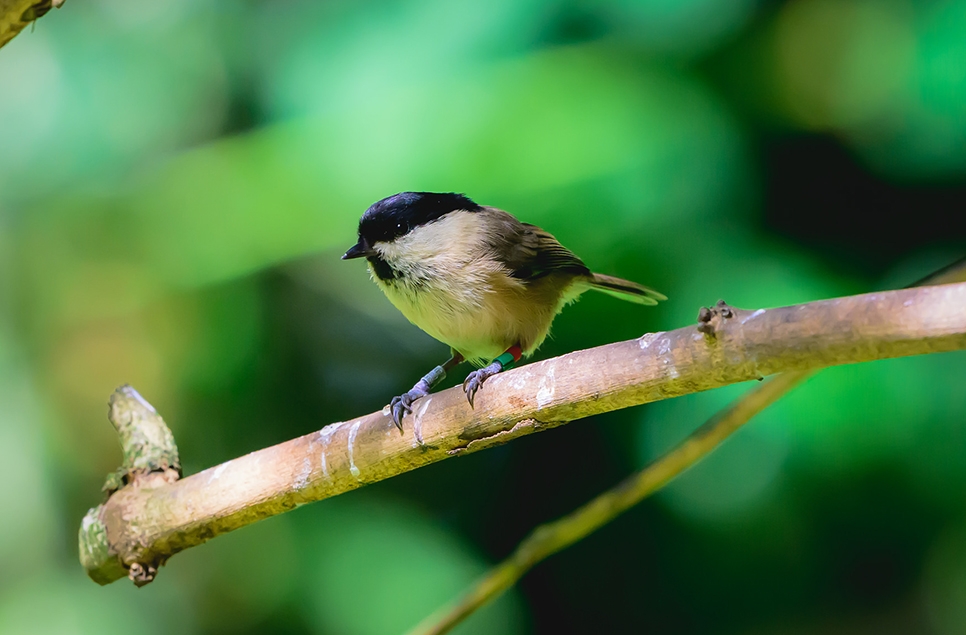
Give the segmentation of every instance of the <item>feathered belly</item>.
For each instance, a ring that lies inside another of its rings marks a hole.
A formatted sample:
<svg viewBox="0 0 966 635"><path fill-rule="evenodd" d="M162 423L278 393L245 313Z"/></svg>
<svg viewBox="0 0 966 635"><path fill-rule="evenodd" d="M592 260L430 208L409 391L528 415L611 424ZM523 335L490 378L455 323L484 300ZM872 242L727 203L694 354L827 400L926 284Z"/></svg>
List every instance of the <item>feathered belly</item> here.
<svg viewBox="0 0 966 635"><path fill-rule="evenodd" d="M391 302L414 324L436 339L448 345L473 363L482 364L488 363L517 343L528 356L546 337L551 322L556 312L552 306L547 310L538 309L539 304L531 303L525 285L504 275L494 274L483 283L478 283L469 288L461 283L407 285L397 280L388 284L380 284Z"/></svg>

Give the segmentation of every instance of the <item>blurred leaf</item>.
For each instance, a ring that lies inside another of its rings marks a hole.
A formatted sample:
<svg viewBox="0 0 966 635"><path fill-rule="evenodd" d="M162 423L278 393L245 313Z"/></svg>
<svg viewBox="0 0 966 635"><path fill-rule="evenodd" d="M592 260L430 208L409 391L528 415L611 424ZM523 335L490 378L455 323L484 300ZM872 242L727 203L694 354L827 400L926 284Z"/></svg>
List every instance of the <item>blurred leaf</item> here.
<svg viewBox="0 0 966 635"><path fill-rule="evenodd" d="M806 127L869 132L894 104L913 72L916 38L909 5L900 1L876 2L865 0L806 0L784 5L777 19L775 36L775 53L780 75L779 80L788 113Z"/></svg>
<svg viewBox="0 0 966 635"><path fill-rule="evenodd" d="M303 547L312 552L305 587L317 632L350 635L379 635L404 631L464 590L487 569L487 565L452 533L415 510L394 501L365 498L359 494L352 494L325 502L320 515L325 521L308 534L308 543ZM512 591L468 618L454 633L499 633L509 635L523 632L523 611L516 591Z"/></svg>
<svg viewBox="0 0 966 635"><path fill-rule="evenodd" d="M17 86L15 99L0 99L0 120L17 123L9 126L0 149L0 203L36 198L58 187L100 174L115 175L150 156L208 137L221 125L227 106L227 81L225 63L210 34L217 23L214 14L204 16L188 11L188 3L168 3L160 12L147 2L121 3L82 3L67 15L48 15L31 37L17 38L0 57L0 86ZM120 22L117 28L106 28L108 24Z"/></svg>
<svg viewBox="0 0 966 635"><path fill-rule="evenodd" d="M966 1L913 3L897 0L887 2L807 0L784 5L777 18L774 37L779 89L784 97L784 109L804 128L835 130L875 169L903 180L945 178L966 173L966 41L961 35L966 27Z"/></svg>
<svg viewBox="0 0 966 635"><path fill-rule="evenodd" d="M614 30L623 36L651 50L687 55L701 53L731 35L749 20L757 4L758 0L725 1L721 0L614 0L602 4Z"/></svg>
<svg viewBox="0 0 966 635"><path fill-rule="evenodd" d="M924 573L923 588L928 619L938 635L960 635L966 622L966 533L962 526L954 526L942 534L932 545Z"/></svg>
<svg viewBox="0 0 966 635"><path fill-rule="evenodd" d="M189 635L195 632L190 617L190 612L184 610L184 597L172 597L169 593L155 592L154 597L135 596L132 586L105 589L93 584L74 563L74 575L66 575L60 568L37 572L32 576L18 580L11 590L0 597L0 634L9 635L125 635L130 633L133 625L144 635L158 635L175 632ZM164 609L178 604L179 610Z"/></svg>
<svg viewBox="0 0 966 635"><path fill-rule="evenodd" d="M22 357L22 351L17 350L8 334L8 326L0 313L0 430L0 483L5 484L0 489L0 574L0 596L15 580L47 565L54 559L51 553L56 537L54 488L45 469L46 453L40 420L40 406L36 389L31 384Z"/></svg>
<svg viewBox="0 0 966 635"><path fill-rule="evenodd" d="M162 572L165 584L177 588L192 600L200 631L228 633L256 632L255 625L269 623L285 610L298 596L299 555L296 550L295 537L291 529L291 517L270 519L225 535L198 549L193 549L178 557L177 566L168 568Z"/></svg>
<svg viewBox="0 0 966 635"><path fill-rule="evenodd" d="M109 202L110 214L123 213L124 224L114 226L123 251L149 279L177 287L195 286L232 278L311 251L346 248L358 216L374 200L403 189L463 190L484 202L501 204L497 195L537 197L548 190L616 174L625 185L623 209L600 207L597 214L652 215L673 210L679 215L704 215L714 208L714 200L732 188L740 170L738 143L730 124L710 97L689 81L655 71L642 79L640 69L619 65L594 50L566 49L495 67L474 82L458 81L443 86L400 85L391 102L356 107L335 125L328 118L284 124L186 153L135 184L123 198ZM94 225L106 224L90 198L61 200L56 218L34 218L23 231L35 245L31 253L44 253L43 243L64 241L57 226L65 215L88 219ZM457 109L445 107L454 93L467 96L467 106ZM569 209L570 214L600 223L607 218ZM117 293L138 293L137 289L118 288ZM419 161L410 149L420 147ZM559 216L567 210L545 210ZM529 220L526 210L513 210ZM566 124L580 119L581 127Z"/></svg>

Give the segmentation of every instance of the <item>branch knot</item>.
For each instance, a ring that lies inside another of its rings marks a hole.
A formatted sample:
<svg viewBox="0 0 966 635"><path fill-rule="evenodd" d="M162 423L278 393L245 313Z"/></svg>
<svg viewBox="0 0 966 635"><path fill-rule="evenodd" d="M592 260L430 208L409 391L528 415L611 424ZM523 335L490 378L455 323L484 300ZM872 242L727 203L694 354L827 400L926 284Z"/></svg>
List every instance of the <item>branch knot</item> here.
<svg viewBox="0 0 966 635"><path fill-rule="evenodd" d="M702 307L699 311L697 329L706 336L707 340L715 340L720 326L722 326L723 321L734 317L735 313L734 309L727 304L724 300L719 300L714 307Z"/></svg>

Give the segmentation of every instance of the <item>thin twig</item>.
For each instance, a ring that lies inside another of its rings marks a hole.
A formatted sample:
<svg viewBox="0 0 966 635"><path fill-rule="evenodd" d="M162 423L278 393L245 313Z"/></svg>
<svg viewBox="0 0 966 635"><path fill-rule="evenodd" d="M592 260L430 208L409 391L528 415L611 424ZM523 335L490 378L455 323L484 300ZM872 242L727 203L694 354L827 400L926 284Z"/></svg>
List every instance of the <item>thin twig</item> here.
<svg viewBox="0 0 966 635"><path fill-rule="evenodd" d="M570 514L535 529L506 560L496 566L473 586L464 596L430 616L410 631L409 635L441 635L448 632L470 614L511 587L537 563L582 539L659 489L708 454L755 415L810 375L813 371L795 371L781 374L753 389L728 408L714 416L672 450L641 470Z"/></svg>
<svg viewBox="0 0 966 635"><path fill-rule="evenodd" d="M744 394L741 398L714 416L676 447L643 469L565 517L539 527L523 540L511 556L493 568L462 596L432 614L411 630L408 635L441 635L448 632L471 614L506 591L536 564L589 535L664 486L674 478L702 459L759 412L816 372L816 370L784 372ZM966 257L916 282L913 286L920 286L966 282Z"/></svg>

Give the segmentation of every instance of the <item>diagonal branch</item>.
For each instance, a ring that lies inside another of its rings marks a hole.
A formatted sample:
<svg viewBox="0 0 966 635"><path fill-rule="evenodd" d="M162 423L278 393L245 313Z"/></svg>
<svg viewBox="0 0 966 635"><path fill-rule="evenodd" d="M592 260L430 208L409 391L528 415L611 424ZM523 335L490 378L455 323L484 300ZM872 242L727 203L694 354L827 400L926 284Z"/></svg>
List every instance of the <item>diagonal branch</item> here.
<svg viewBox="0 0 966 635"><path fill-rule="evenodd" d="M453 456L468 453L591 415L763 377L778 372L807 370L840 364L966 348L966 283L860 295L768 310L742 311L722 304L705 314L702 324L569 354L509 371L488 381L471 410L458 388L442 392L417 402L414 415L404 420L404 435L397 434L384 411L325 427L320 431L247 455L173 483L154 486L127 485L87 515L81 534L81 554L96 554L82 560L92 578L105 584L123 575L123 569L153 570L174 553L255 521Z"/></svg>
<svg viewBox="0 0 966 635"><path fill-rule="evenodd" d="M510 588L528 571L539 562L581 540L658 490L709 453L754 416L813 373L809 371L791 371L780 374L754 389L730 406L710 419L672 450L606 492L564 517L536 528L507 559L490 570L459 599L428 617L411 631L408 635L444 635L472 613Z"/></svg>

